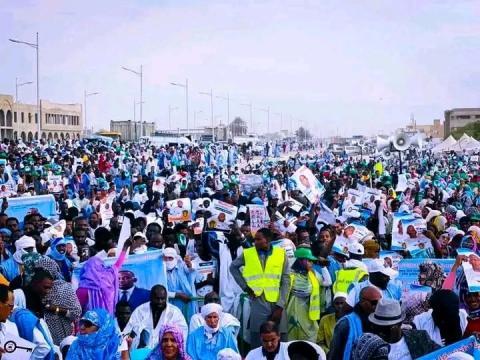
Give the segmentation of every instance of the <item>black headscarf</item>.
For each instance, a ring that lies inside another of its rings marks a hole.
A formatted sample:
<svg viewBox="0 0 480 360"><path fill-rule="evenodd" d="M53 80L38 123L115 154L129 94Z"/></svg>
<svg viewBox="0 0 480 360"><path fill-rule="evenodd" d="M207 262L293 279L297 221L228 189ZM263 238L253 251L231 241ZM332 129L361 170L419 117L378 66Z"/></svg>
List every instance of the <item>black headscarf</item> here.
<svg viewBox="0 0 480 360"><path fill-rule="evenodd" d="M445 341L445 346L461 340L463 333L460 325L459 306L459 298L453 290L441 289L432 294L429 301L432 309L432 317L436 326L439 328L441 336Z"/></svg>

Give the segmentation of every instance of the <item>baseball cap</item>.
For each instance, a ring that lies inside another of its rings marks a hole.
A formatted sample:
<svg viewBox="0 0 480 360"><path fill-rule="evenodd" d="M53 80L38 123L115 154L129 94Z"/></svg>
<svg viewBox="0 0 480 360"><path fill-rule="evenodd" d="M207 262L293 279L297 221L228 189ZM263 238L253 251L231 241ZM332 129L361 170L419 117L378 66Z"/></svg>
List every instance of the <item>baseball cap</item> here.
<svg viewBox="0 0 480 360"><path fill-rule="evenodd" d="M349 253L360 255L364 255L364 249L363 245L360 244L356 242L349 245L348 248Z"/></svg>
<svg viewBox="0 0 480 360"><path fill-rule="evenodd" d="M398 276L398 272L390 268L385 266L384 261L380 259L372 259L367 265L369 274L370 273L372 273L379 272L385 275L390 277L392 279Z"/></svg>
<svg viewBox="0 0 480 360"><path fill-rule="evenodd" d="M310 248L302 247L300 248L298 248L294 253L295 257L299 259L305 259L314 261L318 260L312 253Z"/></svg>

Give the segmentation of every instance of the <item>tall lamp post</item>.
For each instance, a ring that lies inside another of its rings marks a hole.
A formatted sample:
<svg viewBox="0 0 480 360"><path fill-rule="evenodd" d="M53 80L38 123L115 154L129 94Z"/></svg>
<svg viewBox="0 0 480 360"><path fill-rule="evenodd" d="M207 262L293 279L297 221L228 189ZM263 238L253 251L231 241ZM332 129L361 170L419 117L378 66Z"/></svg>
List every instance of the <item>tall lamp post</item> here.
<svg viewBox="0 0 480 360"><path fill-rule="evenodd" d="M89 93L88 94L86 90L84 90L84 132L86 136L87 128L87 98L91 96L98 95L99 93L100 92L95 92Z"/></svg>
<svg viewBox="0 0 480 360"><path fill-rule="evenodd" d="M200 92L199 94L208 96L210 97L211 107L211 117L212 135L212 142L215 142L215 133L214 124L213 105L213 91L211 88L210 92Z"/></svg>
<svg viewBox="0 0 480 360"><path fill-rule="evenodd" d="M41 126L42 116L40 103L39 82L39 35L37 31L36 36L36 41L35 43L31 43L14 39L10 39L8 40L14 43L23 44L33 48L36 50L36 89L37 107L38 117L37 127L38 135L38 139L41 139Z"/></svg>
<svg viewBox="0 0 480 360"><path fill-rule="evenodd" d="M178 109L178 107L172 107L170 104L169 107L169 117L168 115L169 123L169 130L172 130L171 123L171 116L172 112Z"/></svg>
<svg viewBox="0 0 480 360"><path fill-rule="evenodd" d="M194 111L194 118L193 127L195 130L196 126L196 119L197 115L203 113L203 111L201 110L197 111Z"/></svg>
<svg viewBox="0 0 480 360"><path fill-rule="evenodd" d="M33 82L32 81L20 83L18 82L18 78L16 78L15 95L15 102L18 102L18 89L24 85L33 84Z"/></svg>
<svg viewBox="0 0 480 360"><path fill-rule="evenodd" d="M270 131L270 107L266 107L268 108L259 108L256 110L261 111L262 111L266 113L267 113L267 132L269 135Z"/></svg>
<svg viewBox="0 0 480 360"><path fill-rule="evenodd" d="M144 135L143 116L143 65L140 65L140 71L136 71L122 66L121 68L124 70L128 71L140 77L140 113L141 133L143 137Z"/></svg>
<svg viewBox="0 0 480 360"><path fill-rule="evenodd" d="M253 105L250 101L250 103L245 103L240 105L244 106L248 106L250 111L250 116L251 130L252 134L253 132Z"/></svg>
<svg viewBox="0 0 480 360"><path fill-rule="evenodd" d="M222 96L216 96L216 98L224 100L227 102L227 122L226 120L227 126L230 121L230 98L228 92L226 97Z"/></svg>
<svg viewBox="0 0 480 360"><path fill-rule="evenodd" d="M189 110L188 91L188 79L186 79L184 84L180 83L176 83L172 82L170 84L174 86L177 86L185 88L185 92L186 110L186 119L187 135L189 132Z"/></svg>

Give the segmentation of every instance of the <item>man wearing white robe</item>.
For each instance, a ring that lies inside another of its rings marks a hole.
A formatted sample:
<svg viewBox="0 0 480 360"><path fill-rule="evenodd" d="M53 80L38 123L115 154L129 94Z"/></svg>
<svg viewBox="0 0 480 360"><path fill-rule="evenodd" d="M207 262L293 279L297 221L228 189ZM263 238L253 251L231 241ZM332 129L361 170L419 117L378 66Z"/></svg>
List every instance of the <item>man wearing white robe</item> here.
<svg viewBox="0 0 480 360"><path fill-rule="evenodd" d="M159 343L159 332L161 327L166 324L175 325L182 331L185 340L188 335L188 327L185 319L180 309L173 305L167 303L167 292L164 286L160 285L156 285L152 287L150 295L150 301L141 305L134 310L123 332L124 335L128 335L132 340L132 345L131 349L136 349L140 342L140 334L145 341L146 347L152 349Z"/></svg>

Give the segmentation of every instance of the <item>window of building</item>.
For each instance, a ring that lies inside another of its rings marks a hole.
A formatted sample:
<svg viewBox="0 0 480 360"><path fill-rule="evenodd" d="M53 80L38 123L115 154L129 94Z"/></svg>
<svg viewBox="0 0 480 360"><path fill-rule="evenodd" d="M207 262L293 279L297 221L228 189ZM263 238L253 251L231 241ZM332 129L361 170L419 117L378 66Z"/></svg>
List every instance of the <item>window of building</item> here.
<svg viewBox="0 0 480 360"><path fill-rule="evenodd" d="M28 122L31 123L32 119L32 114L30 113L28 113Z"/></svg>
<svg viewBox="0 0 480 360"><path fill-rule="evenodd" d="M38 113L35 113L35 123L38 124ZM37 135L38 137L38 134Z"/></svg>
<svg viewBox="0 0 480 360"><path fill-rule="evenodd" d="M475 115L476 120L477 119L480 119L480 115Z"/></svg>
<svg viewBox="0 0 480 360"><path fill-rule="evenodd" d="M457 119L470 119L470 115L457 115Z"/></svg>
<svg viewBox="0 0 480 360"><path fill-rule="evenodd" d="M24 112L21 112L21 122L24 123Z"/></svg>
<svg viewBox="0 0 480 360"><path fill-rule="evenodd" d="M14 112L14 123L17 123L17 112Z"/></svg>

